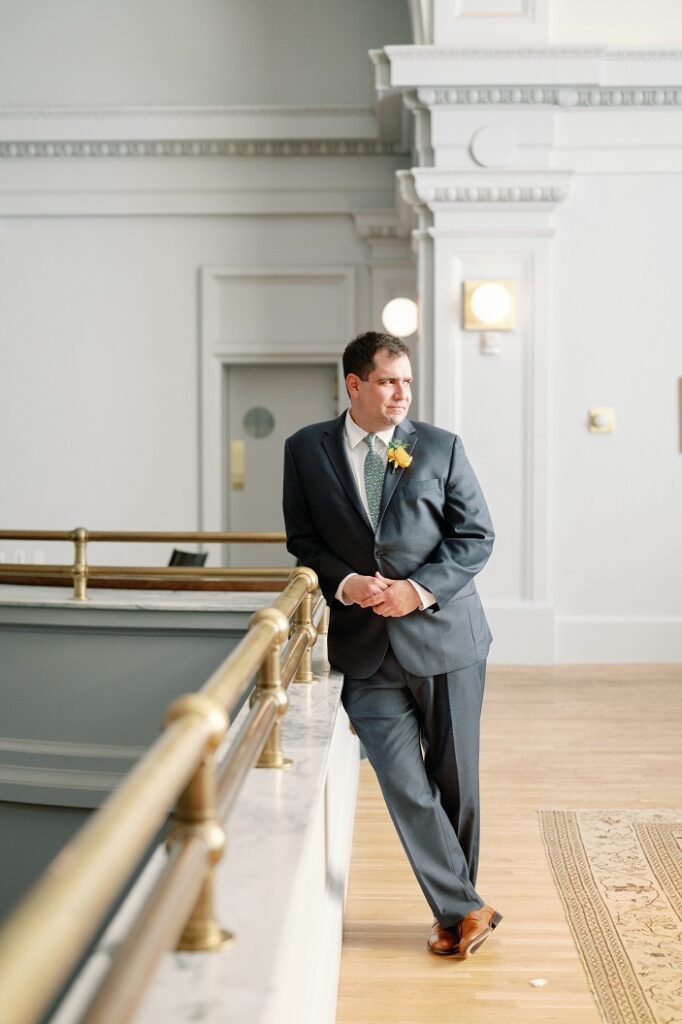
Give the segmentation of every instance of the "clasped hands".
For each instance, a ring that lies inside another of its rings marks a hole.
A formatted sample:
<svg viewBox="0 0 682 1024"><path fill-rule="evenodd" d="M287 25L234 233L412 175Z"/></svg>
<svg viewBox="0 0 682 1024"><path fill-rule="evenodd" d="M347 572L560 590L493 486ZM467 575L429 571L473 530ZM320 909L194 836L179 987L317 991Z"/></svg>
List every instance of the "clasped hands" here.
<svg viewBox="0 0 682 1024"><path fill-rule="evenodd" d="M376 614L388 617L401 617L410 613L420 607L420 599L414 586L407 580L391 580L384 577L377 571L374 576L365 576L357 574L348 579L343 589L344 598L364 608L371 608Z"/></svg>

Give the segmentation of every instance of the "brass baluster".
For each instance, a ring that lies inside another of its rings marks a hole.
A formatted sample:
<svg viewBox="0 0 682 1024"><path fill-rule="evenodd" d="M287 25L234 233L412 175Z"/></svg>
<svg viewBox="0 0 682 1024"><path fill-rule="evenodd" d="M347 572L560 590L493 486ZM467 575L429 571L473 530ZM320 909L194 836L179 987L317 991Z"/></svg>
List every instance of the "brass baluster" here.
<svg viewBox="0 0 682 1024"><path fill-rule="evenodd" d="M258 674L257 683L250 700L252 706L260 700L272 700L276 706L276 716L270 732L256 765L261 768L287 768L293 763L291 759L284 757L281 748L281 719L286 713L288 706L288 698L281 679L281 648L288 638L289 630L289 621L282 612L274 608L267 608L255 613L250 622L251 627L265 621L273 629L273 639L271 648Z"/></svg>
<svg viewBox="0 0 682 1024"><path fill-rule="evenodd" d="M74 592L73 596L74 600L82 601L87 600L87 549L88 533L86 529L81 527L74 530L71 535L74 545L74 559L73 574Z"/></svg>
<svg viewBox="0 0 682 1024"><path fill-rule="evenodd" d="M328 635L330 612L329 606L325 605L317 627L317 632L318 636L322 641L322 648L324 653L323 670L326 673L330 672L331 666L328 657Z"/></svg>
<svg viewBox="0 0 682 1024"><path fill-rule="evenodd" d="M312 648L317 639L317 631L312 623L313 596L318 586L318 577L312 570L305 567L297 567L292 572L289 579L292 583L298 576L306 578L308 588L295 613L295 627L300 630L305 629L308 634L308 645L293 680L294 683L312 684L318 682L320 677L315 675L312 668Z"/></svg>
<svg viewBox="0 0 682 1024"><path fill-rule="evenodd" d="M177 948L184 951L207 951L225 948L233 943L234 936L220 927L215 915L214 900L215 866L222 858L226 845L225 833L218 820L216 807L215 752L225 735L229 719L218 702L202 694L189 694L181 697L172 704L165 717L165 725L185 715L194 714L201 716L207 724L207 753L178 801L174 817L174 824L167 840L168 846L198 835L206 845L209 860L203 884L194 907L184 927Z"/></svg>

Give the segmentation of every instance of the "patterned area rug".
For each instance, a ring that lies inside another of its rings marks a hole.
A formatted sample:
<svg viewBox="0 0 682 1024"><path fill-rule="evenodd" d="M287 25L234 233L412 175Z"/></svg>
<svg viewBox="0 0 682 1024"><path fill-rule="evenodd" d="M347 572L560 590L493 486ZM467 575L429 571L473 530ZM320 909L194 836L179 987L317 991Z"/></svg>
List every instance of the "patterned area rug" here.
<svg viewBox="0 0 682 1024"><path fill-rule="evenodd" d="M682 810L543 810L538 813L548 857L581 958L605 1024L682 1024Z"/></svg>

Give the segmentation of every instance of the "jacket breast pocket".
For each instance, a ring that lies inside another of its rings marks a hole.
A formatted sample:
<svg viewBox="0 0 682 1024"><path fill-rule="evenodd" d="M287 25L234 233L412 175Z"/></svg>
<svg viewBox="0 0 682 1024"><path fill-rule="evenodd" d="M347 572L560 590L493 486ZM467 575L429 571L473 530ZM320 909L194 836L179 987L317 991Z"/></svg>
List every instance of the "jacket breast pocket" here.
<svg viewBox="0 0 682 1024"><path fill-rule="evenodd" d="M427 492L437 490L442 488L442 482L440 478L430 478L426 479L412 479L405 481L400 489L402 492L411 495L416 495Z"/></svg>

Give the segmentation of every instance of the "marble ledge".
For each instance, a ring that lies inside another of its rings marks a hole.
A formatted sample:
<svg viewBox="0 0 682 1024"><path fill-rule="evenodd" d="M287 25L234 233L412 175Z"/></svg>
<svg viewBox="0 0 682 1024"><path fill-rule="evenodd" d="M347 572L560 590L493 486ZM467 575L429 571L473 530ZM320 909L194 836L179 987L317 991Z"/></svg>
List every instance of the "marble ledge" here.
<svg viewBox="0 0 682 1024"><path fill-rule="evenodd" d="M290 707L282 722L282 751L295 762L286 770L250 770L226 827L228 850L218 869L216 891L217 914L220 925L236 935L235 946L219 953L166 953L134 1018L135 1024L186 1024L197 1021L209 1024L257 1024L293 1020L281 1004L283 959L291 955L291 922L296 918L296 893L311 886L306 898L315 900L313 879L308 877L310 852L317 840L314 834L325 814L323 804L329 771L350 781L344 791L351 791L359 750L340 702L342 676L332 671L314 685L292 684L289 689ZM112 922L72 992L49 1024L74 1024L89 1001L89 988L101 978L143 899L164 865L165 852L158 849L121 911ZM343 901L344 879L319 863L313 873L322 872L322 884L340 909ZM323 642L317 642L314 661L317 673L323 668ZM235 738L249 708L243 707L229 734ZM330 807L331 818L324 827L333 833L335 809ZM223 756L233 740L228 740L219 755ZM323 847L334 841L329 833Z"/></svg>
<svg viewBox="0 0 682 1024"><path fill-rule="evenodd" d="M91 608L98 609L198 611L253 611L272 605L279 594L273 592L193 591L92 589L86 601L73 600L71 588L64 587L5 585L0 584L0 606L18 606L38 608L54 607L84 609Z"/></svg>

